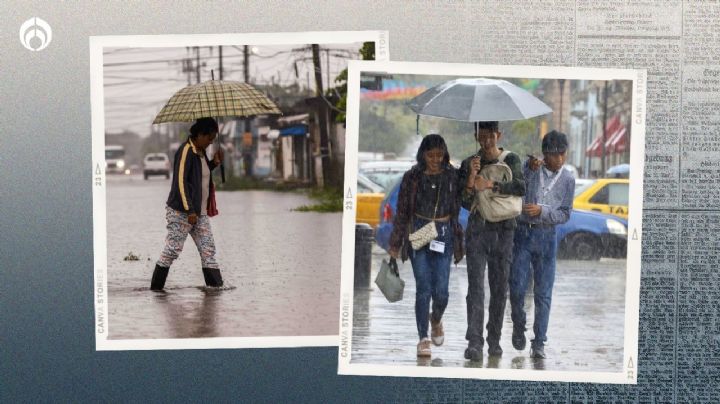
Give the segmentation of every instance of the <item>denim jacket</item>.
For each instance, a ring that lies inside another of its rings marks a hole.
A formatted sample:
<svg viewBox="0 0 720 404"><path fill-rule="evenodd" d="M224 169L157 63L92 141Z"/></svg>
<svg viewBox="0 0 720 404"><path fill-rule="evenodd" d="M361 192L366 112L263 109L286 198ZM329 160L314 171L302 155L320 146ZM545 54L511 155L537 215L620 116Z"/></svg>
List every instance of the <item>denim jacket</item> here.
<svg viewBox="0 0 720 404"><path fill-rule="evenodd" d="M548 187L551 183L553 177L548 177L548 171L543 167L536 170L530 170L527 160L523 165L523 170L527 187L527 191L523 199L523 203L540 204L542 208L541 215L534 217L529 217L523 213L518 218L519 222L538 224L548 224L555 225L564 223L568 221L572 210L574 195L575 181L570 171L562 168L555 175L559 176L548 192L543 197L541 187L541 176L543 176L542 182Z"/></svg>

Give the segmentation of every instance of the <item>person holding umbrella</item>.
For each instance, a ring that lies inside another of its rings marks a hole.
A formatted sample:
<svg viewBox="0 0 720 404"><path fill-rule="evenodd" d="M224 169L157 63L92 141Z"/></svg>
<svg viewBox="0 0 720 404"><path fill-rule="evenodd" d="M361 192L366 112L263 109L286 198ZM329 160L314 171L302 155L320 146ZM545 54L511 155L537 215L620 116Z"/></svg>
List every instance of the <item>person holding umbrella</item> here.
<svg viewBox="0 0 720 404"><path fill-rule="evenodd" d="M448 290L450 263L454 256L455 263L460 261L464 254L462 228L458 221L460 207L457 171L450 163L450 159L444 139L439 134L431 134L424 137L418 149L416 157L417 163L403 175L398 198L397 211L394 219L389 252L393 258L400 258L404 261L410 258L416 283L415 314L419 341L417 345L417 357L431 357L431 341L435 346L443 345L444 339L442 317L448 303L449 294ZM428 225L434 227L435 237L426 244L422 243L414 244L410 242L411 233L421 231ZM428 321L431 326L431 339L428 338Z"/></svg>
<svg viewBox="0 0 720 404"><path fill-rule="evenodd" d="M465 237L467 252L468 291L467 298L467 318L468 326L466 334L468 345L464 357L476 362L482 359L484 314L484 280L485 268L487 263L490 291L489 314L487 326L488 355L493 356L500 356L503 351L499 344L507 295L509 270L512 260L513 238L516 225L514 216L500 221L492 220L481 212L476 194L488 190L496 194L522 197L525 193L525 186L520 157L516 154L497 147L502 135L497 121L477 122L475 136L482 150L463 161L460 170L460 180L463 185L462 196L462 205L470 211ZM505 181L492 181L479 174L486 166L503 164L509 167L511 174Z"/></svg>
<svg viewBox="0 0 720 404"><path fill-rule="evenodd" d="M277 105L260 91L247 83L217 80L213 79L184 87L174 94L154 119L153 124L172 122L195 122L190 129L191 136L178 150L175 156L174 173L166 213L168 232L164 248L154 270L151 285L151 290L162 290L171 264L181 251L188 234L192 236L201 255L203 275L207 286L222 287L223 282L215 256L215 246L208 217L217 214L214 202L214 186L210 173L217 165L221 166L221 180L225 181L222 162L224 155L218 139L218 151L211 161L204 152L218 135L218 124L212 117L249 117L268 114L282 114Z"/></svg>
<svg viewBox="0 0 720 404"><path fill-rule="evenodd" d="M171 188L166 205L167 234L164 247L154 269L150 289L156 291L163 290L170 267L181 251L188 234L192 237L200 254L203 274L207 286L218 287L224 285L215 254L215 245L209 219L217 213L214 197L214 186L211 175L212 170L222 162L224 156L221 147L215 154L212 160L207 157L206 150L216 137L218 132L218 125L214 118L200 118L190 127L190 137L180 147L174 156L173 174Z"/></svg>
<svg viewBox="0 0 720 404"><path fill-rule="evenodd" d="M532 157L524 164L523 169L527 182L527 191L523 203L523 213L518 219L518 226L514 239L514 257L510 277L510 297L513 326L512 343L515 349L524 350L526 343L525 333L526 317L524 309L525 295L532 267L534 283L533 295L535 308L533 329L534 335L531 346L530 357L538 359L545 359L544 346L548 325L553 286L555 277L557 245L555 226L569 221L573 203L575 183L572 173L563 168L569 143L565 134L553 130L546 134L542 141L543 161Z"/></svg>
<svg viewBox="0 0 720 404"><path fill-rule="evenodd" d="M520 158L514 153L498 148L497 144L501 137L498 122L526 119L551 113L550 107L527 91L505 80L482 78L459 78L436 85L410 100L407 105L418 115L418 129L420 114L460 121L478 123L475 135L482 148L482 152L469 157L463 161L460 172L462 206L471 211L465 235L469 283L467 299L468 325L466 337L469 343L464 358L476 361L481 359L483 346L484 298L483 283L486 263L491 291L487 339L489 346L488 353L492 356L502 355L502 350L499 344L508 285L507 280L512 257L513 238L516 225L515 218L520 214L525 187Z"/></svg>

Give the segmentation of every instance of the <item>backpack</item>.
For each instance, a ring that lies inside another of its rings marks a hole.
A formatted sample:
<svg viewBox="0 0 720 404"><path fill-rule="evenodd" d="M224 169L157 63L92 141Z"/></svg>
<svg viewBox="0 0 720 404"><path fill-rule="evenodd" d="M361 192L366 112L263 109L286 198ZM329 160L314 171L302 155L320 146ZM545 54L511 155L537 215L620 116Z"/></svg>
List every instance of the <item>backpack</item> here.
<svg viewBox="0 0 720 404"><path fill-rule="evenodd" d="M477 211L487 222L497 222L517 217L522 213L522 197L497 193L491 189L487 189L476 193L474 202L472 208L473 211ZM503 151L498 158L498 162L484 166L479 173L480 176L491 181L504 182L512 181L513 177L511 169L504 161L505 158L511 151Z"/></svg>

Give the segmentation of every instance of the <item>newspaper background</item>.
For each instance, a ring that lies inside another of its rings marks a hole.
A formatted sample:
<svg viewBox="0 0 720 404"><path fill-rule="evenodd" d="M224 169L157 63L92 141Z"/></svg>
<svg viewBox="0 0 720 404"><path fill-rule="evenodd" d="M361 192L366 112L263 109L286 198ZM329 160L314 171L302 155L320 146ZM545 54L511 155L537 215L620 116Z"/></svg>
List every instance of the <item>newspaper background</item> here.
<svg viewBox="0 0 720 404"><path fill-rule="evenodd" d="M450 1L297 1L290 8L282 1L255 0L240 3L158 2L139 4L77 2L44 4L14 1L0 5L4 23L0 29L3 47L0 116L4 152L0 160L0 225L7 230L0 233L3 359L0 363L0 401L27 401L50 396L71 401L141 397L151 400L226 400L230 397L274 401L302 398L313 401L401 401L490 402L494 401L625 402L713 402L720 396L720 317L715 303L720 296L719 272L720 190L720 118L717 106L720 92L720 1L532 0ZM640 68L648 69L645 202L638 372L638 386L562 383L354 377L336 376L337 348L95 353L92 323L92 233L88 35L300 31L321 30L389 30L392 60ZM40 16L54 28L53 44L41 52L29 52L18 43L18 27L31 16Z"/></svg>

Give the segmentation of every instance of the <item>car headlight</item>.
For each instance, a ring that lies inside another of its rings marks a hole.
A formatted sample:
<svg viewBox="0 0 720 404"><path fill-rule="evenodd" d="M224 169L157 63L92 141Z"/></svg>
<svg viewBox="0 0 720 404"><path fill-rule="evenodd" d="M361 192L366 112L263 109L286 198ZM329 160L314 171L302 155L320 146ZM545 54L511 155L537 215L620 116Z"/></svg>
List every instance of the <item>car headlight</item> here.
<svg viewBox="0 0 720 404"><path fill-rule="evenodd" d="M616 235L627 236L627 230L624 225L620 222L616 220L612 219L607 219L606 222L607 227L609 232Z"/></svg>
<svg viewBox="0 0 720 404"><path fill-rule="evenodd" d="M123 160L118 160L117 165L117 167L121 169L124 168L125 164Z"/></svg>

